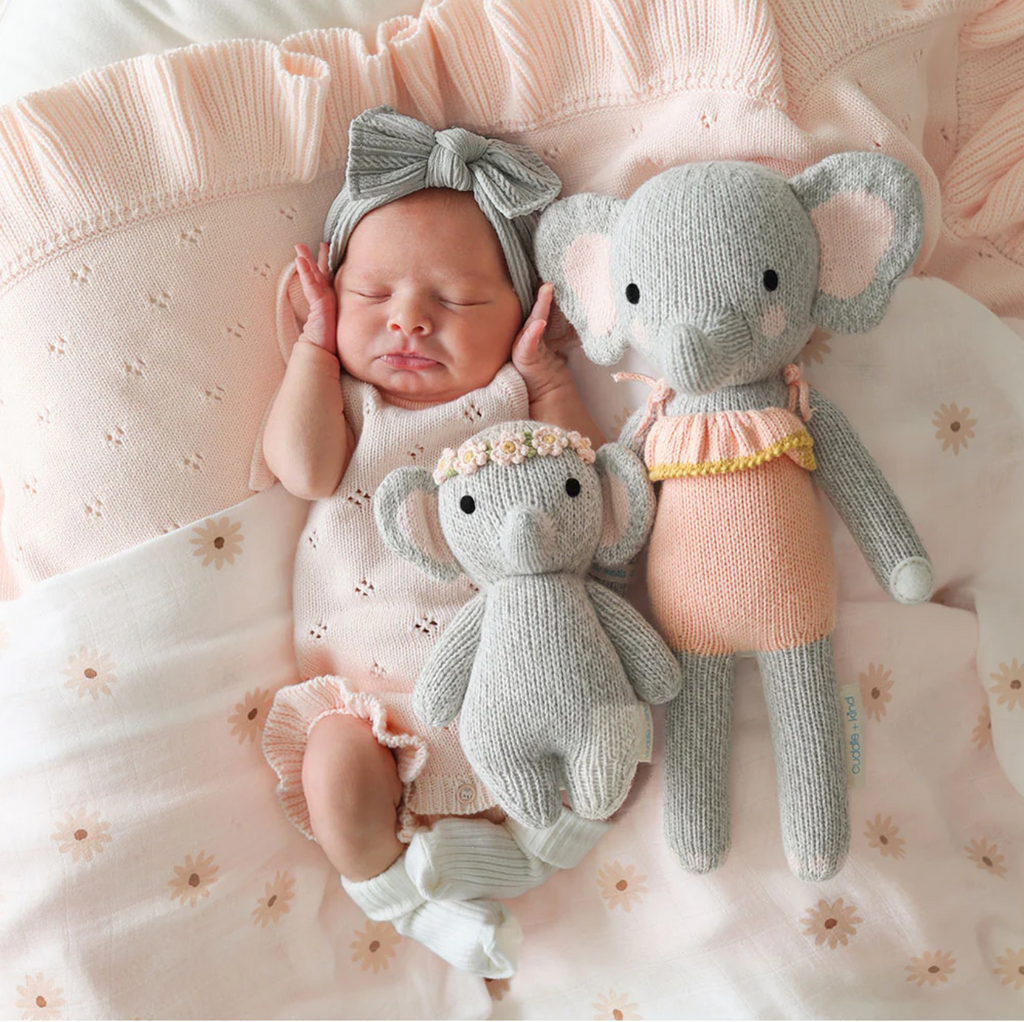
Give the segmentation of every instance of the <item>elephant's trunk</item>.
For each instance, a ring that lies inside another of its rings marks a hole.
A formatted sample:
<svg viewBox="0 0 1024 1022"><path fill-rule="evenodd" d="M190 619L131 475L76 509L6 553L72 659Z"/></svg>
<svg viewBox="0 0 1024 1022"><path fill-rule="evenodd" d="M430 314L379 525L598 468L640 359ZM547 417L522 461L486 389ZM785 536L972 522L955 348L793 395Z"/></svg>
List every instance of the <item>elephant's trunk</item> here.
<svg viewBox="0 0 1024 1022"><path fill-rule="evenodd" d="M750 349L752 342L751 332L744 319L735 312L727 311L716 316L711 326L704 328L691 324L664 324L657 343L663 370L670 385L682 392L692 394L707 394L717 389L728 381Z"/></svg>
<svg viewBox="0 0 1024 1022"><path fill-rule="evenodd" d="M508 512L502 526L500 536L501 549L508 568L513 574L534 574L555 570L558 566L557 530L550 516L538 509L518 505Z"/></svg>

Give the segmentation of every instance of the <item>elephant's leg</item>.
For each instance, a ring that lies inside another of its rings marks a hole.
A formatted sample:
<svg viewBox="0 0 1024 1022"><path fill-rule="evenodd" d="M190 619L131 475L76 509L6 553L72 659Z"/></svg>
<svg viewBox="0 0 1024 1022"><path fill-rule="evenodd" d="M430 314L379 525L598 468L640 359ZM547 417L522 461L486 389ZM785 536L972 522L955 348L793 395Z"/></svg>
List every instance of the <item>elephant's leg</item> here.
<svg viewBox="0 0 1024 1022"><path fill-rule="evenodd" d="M561 789L561 772L552 756L535 760L511 758L499 764L477 771L494 795L502 809L518 822L536 829L548 827L557 821L562 812Z"/></svg>
<svg viewBox="0 0 1024 1022"><path fill-rule="evenodd" d="M687 870L698 873L710 872L723 864L730 846L729 759L734 669L734 656L679 653L683 679L681 694L669 704L666 717L664 823L667 840Z"/></svg>
<svg viewBox="0 0 1024 1022"><path fill-rule="evenodd" d="M637 758L637 728L632 718L606 730L600 740L566 758L562 765L564 784L571 807L579 816L593 820L606 819L620 807L627 797L636 770Z"/></svg>
<svg viewBox="0 0 1024 1022"><path fill-rule="evenodd" d="M790 868L802 880L825 880L835 875L843 864L849 848L850 828L841 711L830 635L809 645L784 651L758 653L775 751L783 846Z"/></svg>

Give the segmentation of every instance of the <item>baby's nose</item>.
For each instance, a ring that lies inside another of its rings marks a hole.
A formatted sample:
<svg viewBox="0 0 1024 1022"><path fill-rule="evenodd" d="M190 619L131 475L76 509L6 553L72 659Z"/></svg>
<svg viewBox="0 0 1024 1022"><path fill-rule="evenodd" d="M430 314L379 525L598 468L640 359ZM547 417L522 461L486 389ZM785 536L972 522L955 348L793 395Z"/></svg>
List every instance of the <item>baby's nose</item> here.
<svg viewBox="0 0 1024 1022"><path fill-rule="evenodd" d="M388 328L394 334L400 334L408 336L429 334L432 329L432 325L429 312L424 302L408 299L396 301L389 317Z"/></svg>

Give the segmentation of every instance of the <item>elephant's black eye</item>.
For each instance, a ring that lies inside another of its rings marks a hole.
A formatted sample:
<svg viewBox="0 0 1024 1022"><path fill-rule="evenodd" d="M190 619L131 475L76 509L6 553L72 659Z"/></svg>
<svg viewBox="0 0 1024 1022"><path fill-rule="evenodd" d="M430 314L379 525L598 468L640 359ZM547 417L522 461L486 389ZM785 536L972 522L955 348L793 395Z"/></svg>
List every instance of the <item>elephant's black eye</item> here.
<svg viewBox="0 0 1024 1022"><path fill-rule="evenodd" d="M634 283L631 283L626 286L625 295L628 302L635 305L640 301L640 294L638 286Z"/></svg>
<svg viewBox="0 0 1024 1022"><path fill-rule="evenodd" d="M472 514L476 508L476 504L474 498L467 494L460 499L460 509L467 514Z"/></svg>
<svg viewBox="0 0 1024 1022"><path fill-rule="evenodd" d="M578 479L571 477L565 481L565 490L569 497L575 498L581 493L581 485Z"/></svg>
<svg viewBox="0 0 1024 1022"><path fill-rule="evenodd" d="M776 290L779 284L779 280L777 272L772 269L769 269L764 272L763 279L764 288L770 292Z"/></svg>

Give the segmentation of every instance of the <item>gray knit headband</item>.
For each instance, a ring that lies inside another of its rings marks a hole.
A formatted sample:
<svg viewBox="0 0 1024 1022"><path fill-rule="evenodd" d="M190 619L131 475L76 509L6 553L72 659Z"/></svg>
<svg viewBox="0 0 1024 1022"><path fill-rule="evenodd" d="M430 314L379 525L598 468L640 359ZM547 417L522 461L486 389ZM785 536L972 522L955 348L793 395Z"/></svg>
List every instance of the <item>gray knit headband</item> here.
<svg viewBox="0 0 1024 1022"><path fill-rule="evenodd" d="M557 197L562 184L556 174L528 147L481 136L457 127L437 132L419 120L399 114L385 105L361 112L350 124L346 183L329 210L323 236L330 246L329 265L333 273L342 261L351 232L365 213L424 188L446 188L470 192L497 234L525 318L533 306L538 280L532 257L532 241L537 213Z"/></svg>

